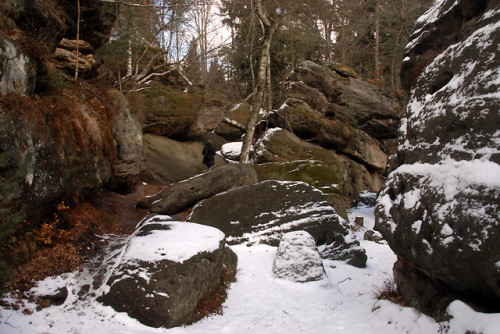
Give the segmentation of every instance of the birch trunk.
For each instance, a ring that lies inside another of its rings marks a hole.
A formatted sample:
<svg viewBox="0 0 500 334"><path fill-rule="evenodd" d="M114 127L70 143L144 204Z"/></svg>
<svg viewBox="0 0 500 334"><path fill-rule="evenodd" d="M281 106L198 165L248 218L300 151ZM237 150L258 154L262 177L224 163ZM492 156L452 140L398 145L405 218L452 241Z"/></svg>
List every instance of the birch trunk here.
<svg viewBox="0 0 500 334"><path fill-rule="evenodd" d="M271 21L267 14L262 7L262 0L256 0L256 6L257 14L264 28L264 34L257 76L257 84L254 91L254 98L252 106L252 110L249 118L245 135L243 140L243 144L240 159L240 163L248 164L250 159L250 150L260 110L264 104L265 91L266 87L267 68L270 61L270 51L272 38L278 25L278 21Z"/></svg>

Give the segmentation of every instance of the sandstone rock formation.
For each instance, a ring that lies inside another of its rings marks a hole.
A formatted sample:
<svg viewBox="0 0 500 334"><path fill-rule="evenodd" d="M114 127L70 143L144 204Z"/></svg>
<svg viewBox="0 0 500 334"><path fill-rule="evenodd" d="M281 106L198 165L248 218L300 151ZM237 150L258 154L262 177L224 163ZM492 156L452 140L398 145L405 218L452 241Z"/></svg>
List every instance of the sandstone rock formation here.
<svg viewBox="0 0 500 334"><path fill-rule="evenodd" d="M137 182L140 174L144 168L142 149L143 149L143 141L142 130L136 115L131 112L129 104L125 97L117 91L112 90L109 93L112 98L115 109L113 116L113 135L115 147L116 157L113 163L113 180L116 186L123 188L129 188Z"/></svg>
<svg viewBox="0 0 500 334"><path fill-rule="evenodd" d="M78 73L88 73L97 65L97 61L92 53L95 51L90 44L82 40L70 40L63 38L54 52L55 62L56 67L64 70L70 74L74 74L78 62Z"/></svg>
<svg viewBox="0 0 500 334"><path fill-rule="evenodd" d="M205 172L183 181L170 185L155 195L146 197L139 201L137 206L141 208L147 208L152 212L166 214L173 214L184 210L194 205L198 201L215 195L221 192L247 185L257 183L257 176L252 166L246 165L239 165L227 164L229 165L216 166Z"/></svg>
<svg viewBox="0 0 500 334"><path fill-rule="evenodd" d="M322 192L302 182L264 181L256 184L231 190L199 202L194 208L187 220L215 227L223 231L226 235L229 243L263 243L277 246L283 234L292 231L303 230L311 234L318 245L330 245L335 248L344 249L356 248L360 245L355 241L348 241L349 229L346 222L338 215L326 200ZM356 251L351 255L355 256Z"/></svg>
<svg viewBox="0 0 500 334"><path fill-rule="evenodd" d="M149 133L166 137L178 140L188 140L202 135L215 129L223 118L225 111L229 104L224 95L220 94L209 89L196 87L191 87L189 91L185 92L175 88L163 85L159 82L154 82L151 87L139 93L134 93L135 97L131 97L141 101L135 105L142 116L141 121L144 133Z"/></svg>
<svg viewBox="0 0 500 334"><path fill-rule="evenodd" d="M346 66L330 62L320 65L306 60L293 71L284 83L286 98L285 103L277 110L271 112L267 118L270 126L281 128L291 133L266 133L256 145L255 158L256 163L275 161L289 161L298 156L302 159L313 159L323 161L335 168L342 182L342 194L355 200L361 191L366 190L378 192L384 180L383 174L388 167L388 156L395 153L395 141L397 126L400 116L400 101L386 91L358 79L357 74Z"/></svg>
<svg viewBox="0 0 500 334"><path fill-rule="evenodd" d="M196 224L173 221L169 216L155 216L145 218L140 224L123 249L121 258L106 284L104 293L100 299L104 304L112 306L115 310L124 312L148 326L169 328L193 322L195 308L202 299L214 291L221 282L221 276L224 268L234 271L237 265L237 257L225 244L224 233L214 228Z"/></svg>
<svg viewBox="0 0 500 334"><path fill-rule="evenodd" d="M179 142L166 137L149 134L143 136L144 143L145 169L141 176L144 181L161 184L167 184L187 179L202 172L205 166L202 165L203 158L201 154L203 145L197 142Z"/></svg>
<svg viewBox="0 0 500 334"><path fill-rule="evenodd" d="M394 268L395 279L406 303L440 316L451 298L461 298L485 309L499 311L500 299L499 277L500 239L498 214L500 205L500 161L498 124L500 124L499 99L500 82L496 80L500 63L498 48L500 40L500 1L445 0L436 5L419 19L406 50L406 57L403 64L402 79L411 96L399 133L398 167L390 176L380 195L376 210L376 229L381 232L399 258Z"/></svg>
<svg viewBox="0 0 500 334"><path fill-rule="evenodd" d="M55 1L0 1L0 94L2 98L0 104L0 240L2 241L28 221L35 227L56 209L58 203L75 198L107 185L113 176L113 161L119 162L123 155L116 161L117 154L113 136L113 120L114 107L106 93L98 91L88 84L65 81L53 66L51 56L62 37L76 38L76 21L71 18L76 12L76 4L67 1L57 5ZM115 6L95 0L81 0L82 10L93 17L91 22L85 21L80 28L81 36L96 49L107 39L117 11L104 13ZM124 143L121 137L117 142ZM40 97L33 94L45 94Z"/></svg>
<svg viewBox="0 0 500 334"><path fill-rule="evenodd" d="M333 170L331 177L334 178L341 194L350 198L356 199L362 191L367 190L375 192L379 191L384 181L383 175L379 172L371 173L364 165L335 152L302 140L290 132L279 128L273 128L264 133L256 144L254 158L257 163L278 162L283 162L299 160L316 160L324 163ZM386 162L388 157L377 149L376 152Z"/></svg>
<svg viewBox="0 0 500 334"><path fill-rule="evenodd" d="M323 266L323 262L318 251L314 238L308 233L304 231L287 232L281 238L273 265L272 269L274 276L290 280L296 282L307 282L320 280L327 277Z"/></svg>

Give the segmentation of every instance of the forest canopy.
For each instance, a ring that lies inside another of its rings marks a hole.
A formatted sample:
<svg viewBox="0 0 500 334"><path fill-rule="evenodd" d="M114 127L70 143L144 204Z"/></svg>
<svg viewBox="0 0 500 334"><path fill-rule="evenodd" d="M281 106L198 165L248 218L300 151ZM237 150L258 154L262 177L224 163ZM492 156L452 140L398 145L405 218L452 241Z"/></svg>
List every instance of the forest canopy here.
<svg viewBox="0 0 500 334"><path fill-rule="evenodd" d="M130 83L134 89L146 84L154 77L164 75L175 70L190 84L209 84L228 93L235 100L245 98L253 93L257 84L257 68L262 55L262 47L266 36L265 21L258 11L259 6L275 26L270 40L270 56L265 90L267 105L276 107L281 101L272 97L279 89L279 84L296 65L305 60L338 62L352 67L363 79L394 90L401 89L399 74L404 49L416 19L433 4L434 0L310 0L306 2L291 0L268 1L264 0L100 0L115 3L118 16L110 41L99 53L118 80Z"/></svg>

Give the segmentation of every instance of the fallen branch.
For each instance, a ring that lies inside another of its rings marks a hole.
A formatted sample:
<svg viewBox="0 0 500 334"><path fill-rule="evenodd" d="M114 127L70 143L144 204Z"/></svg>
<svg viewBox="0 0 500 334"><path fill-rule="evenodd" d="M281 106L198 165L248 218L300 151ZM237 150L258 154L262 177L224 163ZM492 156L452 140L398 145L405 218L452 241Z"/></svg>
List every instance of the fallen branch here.
<svg viewBox="0 0 500 334"><path fill-rule="evenodd" d="M223 122L230 125L235 127L241 130L241 131L246 132L246 127L240 123L234 120L229 119L229 118L226 117L222 119L222 123Z"/></svg>

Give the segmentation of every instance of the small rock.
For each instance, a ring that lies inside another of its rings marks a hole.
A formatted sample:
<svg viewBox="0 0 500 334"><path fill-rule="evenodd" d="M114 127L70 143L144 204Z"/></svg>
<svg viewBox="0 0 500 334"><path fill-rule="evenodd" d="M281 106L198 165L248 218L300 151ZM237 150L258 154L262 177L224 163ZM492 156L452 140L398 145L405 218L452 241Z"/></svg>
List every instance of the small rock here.
<svg viewBox="0 0 500 334"><path fill-rule="evenodd" d="M297 282L307 282L320 280L324 278L326 274L324 269L322 260L317 249L314 238L308 233L304 231L295 231L284 234L281 239L273 266L273 273L276 277L288 279Z"/></svg>
<svg viewBox="0 0 500 334"><path fill-rule="evenodd" d="M380 233L376 231L370 230L369 230L365 232L364 236L364 240L372 241L377 243L382 244L384 241L384 239Z"/></svg>

